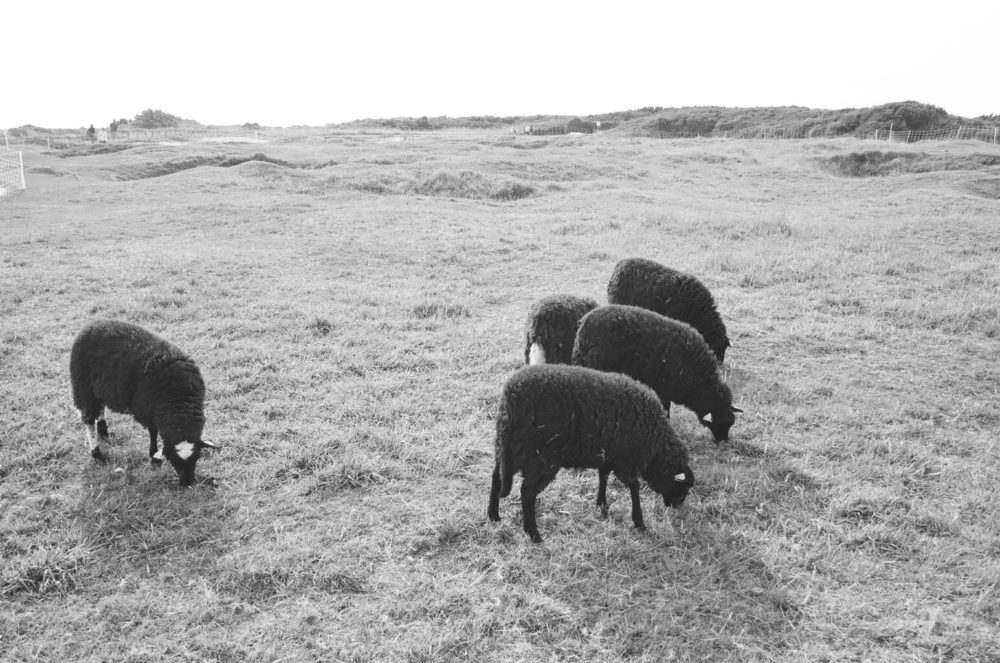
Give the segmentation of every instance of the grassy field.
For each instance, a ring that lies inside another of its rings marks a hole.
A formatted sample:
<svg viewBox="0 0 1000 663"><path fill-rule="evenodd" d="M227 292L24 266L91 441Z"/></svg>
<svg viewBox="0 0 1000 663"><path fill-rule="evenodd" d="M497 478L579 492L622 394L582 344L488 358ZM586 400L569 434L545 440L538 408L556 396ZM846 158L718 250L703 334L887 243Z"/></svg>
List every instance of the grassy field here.
<svg viewBox="0 0 1000 663"><path fill-rule="evenodd" d="M1000 661L1000 366L1000 174L993 145L952 143L891 146L901 157L850 154L886 148L857 141L661 141L609 135L544 139L469 132L402 135L315 130L248 144L131 145L119 151L26 152L27 191L0 204L0 399L0 659L7 661L582 661ZM505 379L523 362L522 329L532 300L563 291L603 300L612 265L626 256L645 256L700 276L715 294L733 342L725 368L740 414L728 445L716 446L691 412L678 407L672 419L690 451L698 482L683 509L669 510L644 486L646 533L631 528L627 489L612 481L606 520L594 505L597 472L563 472L539 498L540 546L523 535L517 498L502 501L500 526L486 521L496 400ZM126 415L109 415L111 466L92 463L67 381L73 335L90 320L109 317L131 320L171 339L199 362L208 385L206 435L224 448L199 462L200 485L182 491L170 467L149 467L145 431Z"/></svg>

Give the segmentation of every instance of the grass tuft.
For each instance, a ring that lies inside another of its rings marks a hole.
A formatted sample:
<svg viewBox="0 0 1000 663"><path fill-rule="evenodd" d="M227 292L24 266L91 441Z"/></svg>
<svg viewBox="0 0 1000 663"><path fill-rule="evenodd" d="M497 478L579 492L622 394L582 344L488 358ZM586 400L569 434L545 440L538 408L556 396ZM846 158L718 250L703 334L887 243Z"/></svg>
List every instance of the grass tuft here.
<svg viewBox="0 0 1000 663"><path fill-rule="evenodd" d="M317 592L325 594L362 594L367 591L364 581L353 574L328 569L314 561L313 563L297 564L290 567L269 567L231 570L224 573L215 586L216 591L225 594L232 595L249 602L258 602L295 596L305 592Z"/></svg>
<svg viewBox="0 0 1000 663"><path fill-rule="evenodd" d="M445 304L437 302L424 303L417 304L412 310L413 315L419 319L437 318L450 319L455 319L468 318L472 315L470 310L467 306L460 304Z"/></svg>
<svg viewBox="0 0 1000 663"><path fill-rule="evenodd" d="M307 329L317 336L326 336L333 330L333 326L331 322L324 318L317 317L307 325Z"/></svg>
<svg viewBox="0 0 1000 663"><path fill-rule="evenodd" d="M6 563L0 576L0 597L11 598L19 594L30 594L43 595L55 593L62 594L74 591L80 583L80 576L90 556L89 550L78 544L71 546L59 546L37 549L25 557Z"/></svg>

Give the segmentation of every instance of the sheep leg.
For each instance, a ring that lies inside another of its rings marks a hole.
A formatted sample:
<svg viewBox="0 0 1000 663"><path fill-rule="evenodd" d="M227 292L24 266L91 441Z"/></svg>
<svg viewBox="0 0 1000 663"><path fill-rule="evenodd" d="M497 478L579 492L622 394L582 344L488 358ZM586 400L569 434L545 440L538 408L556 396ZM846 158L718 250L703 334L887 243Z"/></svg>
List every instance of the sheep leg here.
<svg viewBox="0 0 1000 663"><path fill-rule="evenodd" d="M85 410L80 410L82 420L85 426L87 441L91 456L97 461L101 463L107 463L107 459L100 448L100 437L97 423L97 419L103 412L103 407L98 404Z"/></svg>
<svg viewBox="0 0 1000 663"><path fill-rule="evenodd" d="M596 503L601 510L603 516L606 517L608 514L608 509L606 497L607 481L608 475L611 469L610 464L606 464L598 467L599 475L599 485Z"/></svg>
<svg viewBox="0 0 1000 663"><path fill-rule="evenodd" d="M537 529L536 518L536 497L555 478L558 468L548 468L542 469L536 465L535 471L526 471L522 472L521 496L523 517L523 526L525 531L534 543L540 543L542 539Z"/></svg>
<svg viewBox="0 0 1000 663"><path fill-rule="evenodd" d="M639 486L638 481L634 480L628 485L630 491L632 506L632 519L636 529L641 530L645 530L645 527L641 508L640 499Z"/></svg>
<svg viewBox="0 0 1000 663"><path fill-rule="evenodd" d="M536 501L537 493L527 488L526 482L522 482L521 491L521 497L523 516L523 527L526 532L534 543L540 543L542 539L537 529L536 518Z"/></svg>
<svg viewBox="0 0 1000 663"><path fill-rule="evenodd" d="M101 463L107 463L109 459L101 452L97 427L94 421L85 422L88 445L90 450L90 455L97 461Z"/></svg>
<svg viewBox="0 0 1000 663"><path fill-rule="evenodd" d="M149 454L151 461L151 465L158 466L163 462L163 456L162 452L158 450L157 439L158 430L153 426L148 429L150 436Z"/></svg>
<svg viewBox="0 0 1000 663"><path fill-rule="evenodd" d="M102 406L96 420L96 432L100 439L105 440L109 440L109 433L107 423L105 417L105 407Z"/></svg>
<svg viewBox="0 0 1000 663"><path fill-rule="evenodd" d="M499 462L496 462L493 470L488 510L487 514L489 519L495 522L500 522L499 507L499 495L501 487L500 468Z"/></svg>

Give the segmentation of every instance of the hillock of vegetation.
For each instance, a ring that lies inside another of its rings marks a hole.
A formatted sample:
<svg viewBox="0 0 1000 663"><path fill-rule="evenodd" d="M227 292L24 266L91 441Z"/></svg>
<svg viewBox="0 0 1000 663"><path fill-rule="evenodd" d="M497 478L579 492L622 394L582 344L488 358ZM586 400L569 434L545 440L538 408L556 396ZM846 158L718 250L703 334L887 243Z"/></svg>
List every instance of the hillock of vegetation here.
<svg viewBox="0 0 1000 663"><path fill-rule="evenodd" d="M797 135L821 137L862 136L891 127L895 131L929 131L958 126L971 127L993 127L1000 123L1000 115L985 115L973 119L952 115L940 107L913 101L900 101L872 107L829 110L793 106L771 107L746 107L697 106L673 108L655 106L583 116L508 116L438 117L367 119L350 122L347 126L420 131L429 131L454 128L487 128L532 126L533 134L593 132L600 121L600 131L614 130L630 135L678 134L763 133L777 129Z"/></svg>
<svg viewBox="0 0 1000 663"><path fill-rule="evenodd" d="M762 131L778 128L801 135L818 137L861 136L891 127L895 131L929 131L956 126L975 127L995 126L988 117L972 119L951 115L941 108L913 101L903 101L865 108L832 110L806 108L797 106L745 108L709 107L694 107L659 109L652 114L626 121L622 128L630 134L679 133L711 134Z"/></svg>
<svg viewBox="0 0 1000 663"><path fill-rule="evenodd" d="M820 162L828 170L838 175L850 177L873 177L902 174L957 170L979 170L1000 165L1000 155L988 154L953 155L932 155L928 153L867 151L832 156Z"/></svg>
<svg viewBox="0 0 1000 663"><path fill-rule="evenodd" d="M751 135L766 136L774 132L784 136L817 137L864 136L891 128L896 132L928 132L959 127L968 129L1000 126L1000 114L983 115L976 118L967 118L950 114L942 108L914 101L901 101L866 108L816 109L797 106L751 107L694 106L669 108L654 106L582 116L556 115L429 117L368 118L324 125L329 128L390 129L409 131L435 131L448 129L513 130L520 132L530 125L534 134L591 133L598 130L638 136L670 134L693 135ZM139 129L174 129L200 130L206 128L195 120L183 119L160 110L147 109L135 116L130 125ZM26 125L10 131L11 135L32 142L45 141L66 130L53 130ZM246 131L263 129L258 123L247 122L240 126ZM127 126L123 118L119 126Z"/></svg>

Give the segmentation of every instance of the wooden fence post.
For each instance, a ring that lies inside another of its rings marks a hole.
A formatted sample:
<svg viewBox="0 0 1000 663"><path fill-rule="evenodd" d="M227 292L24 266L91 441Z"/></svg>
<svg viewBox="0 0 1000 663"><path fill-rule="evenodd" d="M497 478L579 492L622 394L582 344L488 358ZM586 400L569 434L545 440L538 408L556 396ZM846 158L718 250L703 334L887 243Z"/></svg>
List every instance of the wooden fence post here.
<svg viewBox="0 0 1000 663"><path fill-rule="evenodd" d="M960 139L961 137L962 128L960 125L959 127L956 134L956 140Z"/></svg>

